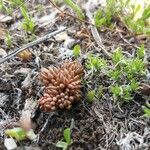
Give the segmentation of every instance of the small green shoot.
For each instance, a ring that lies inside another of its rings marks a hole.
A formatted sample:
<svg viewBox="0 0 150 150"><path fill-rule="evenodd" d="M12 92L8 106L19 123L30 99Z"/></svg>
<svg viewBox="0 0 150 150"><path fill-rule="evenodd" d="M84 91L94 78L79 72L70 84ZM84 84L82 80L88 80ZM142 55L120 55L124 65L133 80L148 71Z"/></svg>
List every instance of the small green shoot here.
<svg viewBox="0 0 150 150"><path fill-rule="evenodd" d="M64 0L65 3L71 8L72 8L72 10L76 13L79 18L79 19L84 20L85 18L85 16L83 12L79 6L75 3L74 4L73 0Z"/></svg>
<svg viewBox="0 0 150 150"><path fill-rule="evenodd" d="M132 58L134 59L129 60L126 62L126 66L125 66L124 70L127 76L127 77L129 80L136 76L137 77L145 74L145 64L142 59L136 58Z"/></svg>
<svg viewBox="0 0 150 150"><path fill-rule="evenodd" d="M111 92L113 93L114 97L120 97L118 96L122 95L122 91L123 91L121 87L118 85L114 85L116 86L111 86Z"/></svg>
<svg viewBox="0 0 150 150"><path fill-rule="evenodd" d="M56 147L62 148L63 150L67 150L67 149L71 144L72 143L71 136L71 129L70 128L66 128L63 133L64 139L66 141L58 141L56 145Z"/></svg>
<svg viewBox="0 0 150 150"><path fill-rule="evenodd" d="M0 12L3 12L7 14L8 15L12 13L12 9L9 7L5 6L4 1L5 0L0 0Z"/></svg>
<svg viewBox="0 0 150 150"><path fill-rule="evenodd" d="M116 1L114 0L106 0L106 7L104 8L99 8L96 12L94 18L95 24L97 27L106 26L110 26L112 22L113 16L115 16L115 15L118 11L118 10L116 6Z"/></svg>
<svg viewBox="0 0 150 150"><path fill-rule="evenodd" d="M132 98L132 91L130 86L128 85L122 85L124 86L120 85L114 85L116 86L111 86L111 91L113 94L115 101L119 99L120 101L125 102L129 102Z"/></svg>
<svg viewBox="0 0 150 150"><path fill-rule="evenodd" d="M103 59L97 56L90 54L89 53L86 65L87 68L92 70L93 71L99 71L99 70L104 68L106 65L106 61Z"/></svg>
<svg viewBox="0 0 150 150"><path fill-rule="evenodd" d="M142 13L141 17L137 18L136 19L137 13L141 11L140 5L134 6L136 5L132 5L131 7L132 13L129 15L125 15L125 17L122 17L125 25L127 26L130 31L136 34L143 34L150 35L150 31L149 27L150 23L149 21L150 15L150 5L147 5L144 9L143 13Z"/></svg>
<svg viewBox="0 0 150 150"><path fill-rule="evenodd" d="M139 83L134 79L132 79L130 83L131 90L133 91L137 91L139 87Z"/></svg>
<svg viewBox="0 0 150 150"><path fill-rule="evenodd" d="M6 45L10 48L12 47L12 42L11 37L9 31L6 31L5 40L4 40Z"/></svg>
<svg viewBox="0 0 150 150"><path fill-rule="evenodd" d="M35 23L29 15L28 15L26 7L21 7L21 12L24 19L22 23L22 27L25 31L29 33L34 34L35 30L35 25L36 27Z"/></svg>
<svg viewBox="0 0 150 150"><path fill-rule="evenodd" d="M73 49L73 54L75 58L79 57L81 52L81 48L80 45L75 45Z"/></svg>
<svg viewBox="0 0 150 150"><path fill-rule="evenodd" d="M109 86L111 87L111 91L116 101L117 99L122 101L129 102L133 97L132 98L133 93L137 91L139 87L139 80L142 76L146 75L146 69L144 59L143 61L144 57L145 50L143 46L137 50L137 55L133 58L128 58L123 55L122 50L118 48L113 54L112 56L113 68L110 70L108 75L113 82L113 85Z"/></svg>
<svg viewBox="0 0 150 150"><path fill-rule="evenodd" d="M103 16L103 12L102 8L99 8L96 13L94 19L95 20L95 24L97 27L101 27L103 25L107 25L106 21L107 21L105 17Z"/></svg>
<svg viewBox="0 0 150 150"><path fill-rule="evenodd" d="M150 118L150 103L148 106L144 106L142 107L144 112L144 117L149 118Z"/></svg>
<svg viewBox="0 0 150 150"><path fill-rule="evenodd" d="M115 69L117 70L113 70L109 72L109 77L113 80L118 81L121 77L122 70L120 69L121 70L117 69L119 70Z"/></svg>
<svg viewBox="0 0 150 150"><path fill-rule="evenodd" d="M144 45L143 43L139 49L137 49L137 57L140 59L144 59L145 51Z"/></svg>
<svg viewBox="0 0 150 150"><path fill-rule="evenodd" d="M146 5L142 9L142 5L137 3L133 4L132 3L130 0L118 0L120 1L112 0L106 0L106 6L104 7L100 7L96 12L94 17L95 25L100 28L101 27L106 26L110 27L112 26L113 28L113 21L117 19L118 20L117 18L119 18L132 34L136 35L141 34L150 35L150 28L149 30L150 22L150 6L148 2L144 4Z"/></svg>
<svg viewBox="0 0 150 150"><path fill-rule="evenodd" d="M113 63L117 64L118 63L123 59L123 56L121 48L117 48L114 53L113 52L112 59Z"/></svg>
<svg viewBox="0 0 150 150"><path fill-rule="evenodd" d="M9 0L9 1L11 5L11 7L15 7L14 8L19 6L23 6L24 4L24 0Z"/></svg>
<svg viewBox="0 0 150 150"><path fill-rule="evenodd" d="M88 103L89 102L91 103L94 102L96 94L96 91L94 90L90 90L92 91L88 91L87 96Z"/></svg>

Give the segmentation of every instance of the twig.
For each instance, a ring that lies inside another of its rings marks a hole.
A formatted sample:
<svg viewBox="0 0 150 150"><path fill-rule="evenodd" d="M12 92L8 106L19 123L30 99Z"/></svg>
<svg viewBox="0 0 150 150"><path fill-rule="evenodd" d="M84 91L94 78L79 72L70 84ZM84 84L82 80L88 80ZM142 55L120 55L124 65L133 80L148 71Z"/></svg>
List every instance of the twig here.
<svg viewBox="0 0 150 150"><path fill-rule="evenodd" d="M96 27L97 27L91 20L92 19L88 16L90 20L91 22L86 21L72 15L66 12L61 10L56 4L53 4L55 3L51 1L51 0L48 1L58 10L63 14L71 17L75 19L88 24L92 26L91 27L92 34L96 42L102 50L107 57L111 58L111 54L107 51L102 43L101 39L99 35Z"/></svg>
<svg viewBox="0 0 150 150"><path fill-rule="evenodd" d="M138 49L139 47L137 45L133 44L126 40L120 32L118 32L121 39L126 43Z"/></svg>
<svg viewBox="0 0 150 150"><path fill-rule="evenodd" d="M65 11L62 11L55 3L50 0L48 0L55 8L63 14L67 16L69 16L75 19L90 25L92 26L96 26L95 27L97 26L85 20L83 20Z"/></svg>
<svg viewBox="0 0 150 150"><path fill-rule="evenodd" d="M46 128L48 124L50 119L54 114L54 112L50 114L47 119L41 130L40 130L38 134L36 143L38 143L40 139L40 135Z"/></svg>
<svg viewBox="0 0 150 150"><path fill-rule="evenodd" d="M95 40L95 41L101 49L106 56L111 59L111 53L109 53L103 44L100 36L96 27L97 26L91 26L91 32L93 36L93 37ZM89 9L90 6L88 4L86 8L86 13L88 18L91 23L92 25L94 21L93 19L93 16Z"/></svg>
<svg viewBox="0 0 150 150"><path fill-rule="evenodd" d="M61 27L61 28L57 30L42 37L32 42L31 42L20 48L18 48L6 56L4 58L0 59L0 64L1 64L10 59L16 55L24 50L36 45L44 41L45 41L55 35L65 30L67 28L65 27Z"/></svg>

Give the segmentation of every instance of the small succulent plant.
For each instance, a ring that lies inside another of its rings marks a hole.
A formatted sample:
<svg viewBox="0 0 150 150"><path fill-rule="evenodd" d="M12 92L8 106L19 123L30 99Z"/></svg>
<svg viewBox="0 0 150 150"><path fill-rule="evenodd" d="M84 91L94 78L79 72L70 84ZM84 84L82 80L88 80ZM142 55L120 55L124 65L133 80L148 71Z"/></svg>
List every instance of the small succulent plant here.
<svg viewBox="0 0 150 150"><path fill-rule="evenodd" d="M62 66L55 68L57 67L49 67L48 69L44 68L42 70L39 76L40 80L44 83L45 87L45 91L44 92L43 97L41 97L39 101L39 105L41 109L47 112L55 110L58 108L63 109L69 109L72 107L72 103L75 101L76 101L80 100L81 96L81 79L83 75L83 68L81 64L79 62L75 61L66 61Z"/></svg>

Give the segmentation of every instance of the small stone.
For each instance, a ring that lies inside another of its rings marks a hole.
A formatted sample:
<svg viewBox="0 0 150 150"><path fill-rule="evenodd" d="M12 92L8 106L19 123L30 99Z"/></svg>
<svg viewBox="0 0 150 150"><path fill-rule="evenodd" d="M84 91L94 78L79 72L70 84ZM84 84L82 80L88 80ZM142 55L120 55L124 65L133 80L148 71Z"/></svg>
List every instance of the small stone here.
<svg viewBox="0 0 150 150"><path fill-rule="evenodd" d="M12 138L7 138L4 140L4 144L7 149L8 150L15 150L17 147L17 145L14 139Z"/></svg>

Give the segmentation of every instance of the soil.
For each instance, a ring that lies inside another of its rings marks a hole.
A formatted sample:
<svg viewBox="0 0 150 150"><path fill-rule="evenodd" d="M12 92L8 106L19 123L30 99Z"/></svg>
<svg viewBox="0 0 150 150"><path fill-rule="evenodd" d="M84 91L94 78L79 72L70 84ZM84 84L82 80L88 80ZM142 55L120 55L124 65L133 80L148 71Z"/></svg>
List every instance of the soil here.
<svg viewBox="0 0 150 150"><path fill-rule="evenodd" d="M136 133L140 135L144 138L146 144L150 142L150 132L144 135L146 129L149 129L150 121L143 117L142 107L148 98L136 93L132 102L120 104L114 103L113 98L107 88L110 84L108 78L102 75L88 76L88 72L85 68L85 74L84 81L88 82L88 85L82 87L82 98L80 102L74 104L71 110L58 110L54 112L47 113L43 112L37 107L34 109L32 118L34 126L34 131L38 136L37 142L34 142L29 140L21 141L17 143L22 149L26 146L37 146L42 150L60 150L56 146L57 142L63 139L63 129L70 127L71 129L72 144L67 148L70 150L122 150L117 142L129 133ZM21 114L21 110L23 110L26 99L32 98L37 102L42 94L43 86L38 79L38 74L40 71L41 67L57 66L63 62L64 58L60 57L59 50L63 46L64 42L53 37L48 40L29 49L32 53L32 60L25 62L22 61L16 56L0 65L0 123L3 121L9 119L19 120ZM36 38L46 34L55 30L61 26L65 26L68 35L75 40L74 44L80 44L82 49L82 55L79 59L83 65L85 67L86 53L92 51L93 53L105 58L109 59L103 52L97 50L98 46L92 36L90 29L90 24L82 23L69 16L63 16L59 12L53 19L53 20L46 25L41 26L37 22L36 34ZM118 20L115 25L122 30L120 33L115 30L110 30L106 28L103 32L99 32L103 43L110 53L116 48L121 46L127 56L135 52L135 45L139 45L144 42L146 48L150 48L150 41L148 37L143 40L139 40L128 32L126 28L121 25ZM10 30L10 33L13 38L13 48L8 48L3 40L1 40L1 48L5 50L8 53L14 49L30 42L24 39L30 36L30 35L19 29L15 26L22 18L18 17L20 13L19 11L12 16L17 18L12 20L12 22L2 24L3 27ZM27 1L28 8L33 17L39 21L43 16L52 14L51 13L57 10L49 4L49 1L35 2L30 3ZM103 97L97 97L93 103L88 103L86 96L88 89L93 89L101 85L106 87ZM4 143L5 135L0 133L0 150L5 150ZM28 84L26 88L22 87L23 84L26 78L29 73L31 73L29 80L32 84ZM41 2L44 8L43 12L37 11L33 11ZM0 130L4 130L10 126L9 122L3 129L0 124ZM77 36L77 33L82 32L86 34L82 36ZM146 150L150 149L150 143L148 147L142 147ZM36 61L36 58L40 58L40 61ZM147 78L142 81L148 82ZM19 70L23 69L24 73ZM149 58L149 54L147 54L147 58Z"/></svg>

